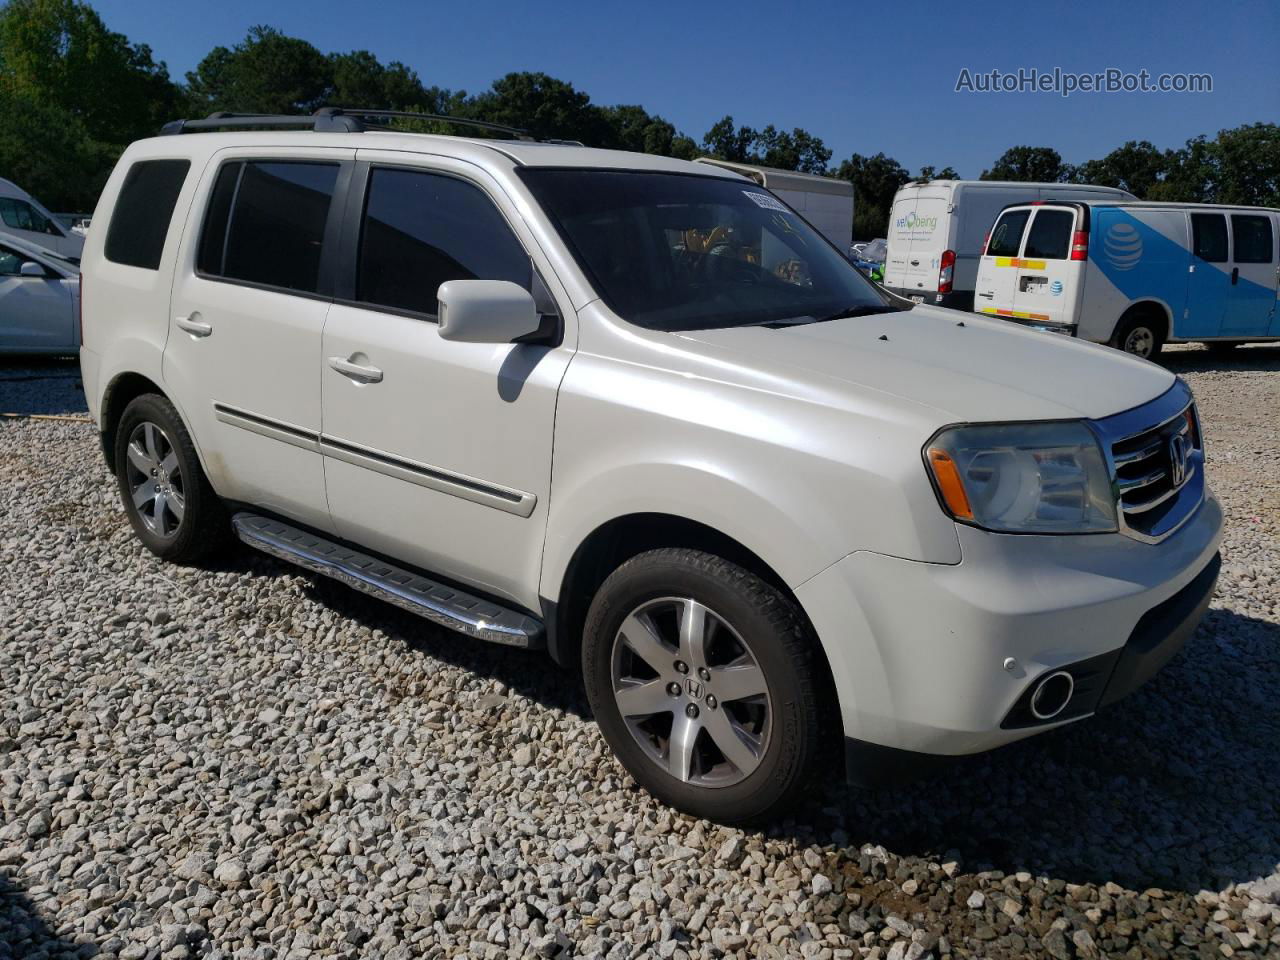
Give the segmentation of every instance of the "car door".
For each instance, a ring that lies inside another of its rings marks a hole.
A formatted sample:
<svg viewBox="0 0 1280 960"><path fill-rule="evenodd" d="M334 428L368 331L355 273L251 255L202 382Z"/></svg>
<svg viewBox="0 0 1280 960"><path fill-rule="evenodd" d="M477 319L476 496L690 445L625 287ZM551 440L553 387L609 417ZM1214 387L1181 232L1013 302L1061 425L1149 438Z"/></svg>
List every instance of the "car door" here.
<svg viewBox="0 0 1280 960"><path fill-rule="evenodd" d="M443 281L458 279L502 279L533 288L540 253L518 212L496 183L467 163L434 157L431 166L406 167L397 155L361 150L355 179L367 192L362 205L352 193L344 235L353 238L346 302L335 303L325 324L322 350L323 446L328 499L335 529L344 539L536 609L536 588L550 492L552 439L557 389L571 355L570 343L478 344L445 341L438 336L436 291ZM542 295L545 316L561 310Z"/></svg>
<svg viewBox="0 0 1280 960"><path fill-rule="evenodd" d="M1013 269L1014 283L1013 313L1016 318L1045 323L1069 323L1074 316L1081 285L1083 261L1071 259L1073 235L1076 229L1077 210L1069 207L1040 205L1034 210L1017 267Z"/></svg>
<svg viewBox="0 0 1280 960"><path fill-rule="evenodd" d="M1190 338L1212 338L1223 335L1223 324L1231 289L1228 266L1229 260L1229 236L1226 216L1222 213L1189 213L1192 243L1192 253L1188 270L1187 298L1183 322L1174 325L1179 336Z"/></svg>
<svg viewBox="0 0 1280 960"><path fill-rule="evenodd" d="M1271 215L1267 213L1233 213L1229 214L1231 233L1230 288L1223 319L1222 332L1224 336L1254 337L1268 334L1276 304L1277 290L1277 245Z"/></svg>
<svg viewBox="0 0 1280 960"><path fill-rule="evenodd" d="M76 281L68 281L51 268L9 246L0 245L0 349L27 352L56 352L60 350L73 351L77 347L75 330L74 303L71 285ZM36 263L44 272L43 276L23 276L20 269L24 263Z"/></svg>
<svg viewBox="0 0 1280 960"><path fill-rule="evenodd" d="M1018 261L1024 235L1032 212L1030 207L1008 208L1000 214L993 226L980 262L975 288L974 311L999 316L1013 316L1015 293L1017 283Z"/></svg>
<svg viewBox="0 0 1280 960"><path fill-rule="evenodd" d="M188 417L214 485L224 497L250 503L322 530L331 530L319 446L321 411L319 360L341 214L338 198L351 169L355 151L314 148L226 151L216 154L203 174L176 268L171 305L171 325L164 355L164 376Z"/></svg>
<svg viewBox="0 0 1280 960"><path fill-rule="evenodd" d="M903 285L912 299L921 299L925 302L931 302L937 293L943 252L947 248L950 192L949 188L924 186L920 188L914 209L908 213L899 231L909 242L904 273L905 279Z"/></svg>

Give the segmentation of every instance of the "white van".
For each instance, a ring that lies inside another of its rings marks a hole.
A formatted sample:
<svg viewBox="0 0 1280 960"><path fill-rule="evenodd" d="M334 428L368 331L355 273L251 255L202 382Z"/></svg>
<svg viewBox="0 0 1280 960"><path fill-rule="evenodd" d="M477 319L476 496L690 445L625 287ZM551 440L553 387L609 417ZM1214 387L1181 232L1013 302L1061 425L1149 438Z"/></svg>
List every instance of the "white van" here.
<svg viewBox="0 0 1280 960"><path fill-rule="evenodd" d="M84 244L84 237L63 226L56 217L24 190L8 180L0 178L0 230L50 250L64 257L78 261Z"/></svg>
<svg viewBox="0 0 1280 960"><path fill-rule="evenodd" d="M1280 209L1193 204L1052 201L1014 205L1002 211L991 232L981 260L977 282L977 310L1048 331L1109 344L1146 358L1155 357L1165 342L1201 341L1213 347L1230 347L1242 342L1280 339L1280 311L1278 307Z"/></svg>
<svg viewBox="0 0 1280 960"><path fill-rule="evenodd" d="M1077 200L1134 200L1133 195L1123 190L1098 186L1027 182L938 180L924 183L912 182L901 187L895 196L888 229L888 251L883 284L894 293L912 300L965 310L974 310L974 284L985 235L999 211L1007 205L1051 198Z"/></svg>
<svg viewBox="0 0 1280 960"><path fill-rule="evenodd" d="M708 164L730 170L747 177L769 190L792 208L844 253L848 250L852 238L854 213L854 193L851 181L800 172L726 161L710 157L700 157L695 162Z"/></svg>

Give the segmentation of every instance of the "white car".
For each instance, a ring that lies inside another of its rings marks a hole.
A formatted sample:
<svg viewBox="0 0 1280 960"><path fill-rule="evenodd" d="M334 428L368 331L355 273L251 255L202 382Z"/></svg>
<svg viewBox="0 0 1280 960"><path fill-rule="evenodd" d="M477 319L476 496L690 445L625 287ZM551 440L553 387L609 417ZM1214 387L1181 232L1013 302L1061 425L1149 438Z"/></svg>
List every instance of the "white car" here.
<svg viewBox="0 0 1280 960"><path fill-rule="evenodd" d="M7 179L0 178L0 230L53 251L64 257L77 261L81 252L84 240L82 235L65 226L33 197L20 187Z"/></svg>
<svg viewBox="0 0 1280 960"><path fill-rule="evenodd" d="M892 303L815 230L759 184L712 165L563 144L396 133L330 108L311 118L220 118L169 125L170 134L130 145L107 184L84 249L89 289L81 361L86 394L133 530L158 557L197 562L229 528L250 545L388 600L479 640L543 649L582 682L603 732L626 769L657 797L694 814L730 822L776 818L842 750L851 779L872 782L916 761L980 752L1088 716L1150 678L1193 632L1215 588L1223 514L1206 483L1200 428L1189 388L1167 371L1128 355L945 309Z"/></svg>
<svg viewBox="0 0 1280 960"><path fill-rule="evenodd" d="M79 271L76 264L48 250L0 231L0 353L72 355L79 349Z"/></svg>

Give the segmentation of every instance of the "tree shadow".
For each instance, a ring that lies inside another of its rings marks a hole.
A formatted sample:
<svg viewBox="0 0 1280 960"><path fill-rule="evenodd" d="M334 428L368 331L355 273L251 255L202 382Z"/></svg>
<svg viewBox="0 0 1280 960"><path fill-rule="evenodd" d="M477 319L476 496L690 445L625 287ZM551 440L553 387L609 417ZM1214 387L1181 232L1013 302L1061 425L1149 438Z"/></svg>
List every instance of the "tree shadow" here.
<svg viewBox="0 0 1280 960"><path fill-rule="evenodd" d="M0 872L0 958L44 958L48 960L68 960L91 957L98 954L97 948L89 943L75 943L57 936L48 926L33 903L17 884Z"/></svg>
<svg viewBox="0 0 1280 960"><path fill-rule="evenodd" d="M0 412L27 415L60 415L81 416L87 414L87 405L81 381L78 360L63 358L44 358L0 356Z"/></svg>
<svg viewBox="0 0 1280 960"><path fill-rule="evenodd" d="M1195 636L1169 666L1139 691L1095 716L989 753L961 759L938 777L868 792L845 787L839 772L794 817L765 831L804 843L856 849L867 842L885 847L891 854L939 859L957 856L966 871L990 869L1046 875L1075 883L1117 881L1138 889L1155 886L1192 892L1268 876L1280 861L1280 625L1221 609L1211 609ZM478 677L492 679L546 707L586 719L591 713L577 677L555 665L543 652L514 649L472 640L320 576L312 576L303 591L331 610ZM249 570L272 575L287 567L267 557L252 557Z"/></svg>
<svg viewBox="0 0 1280 960"><path fill-rule="evenodd" d="M1093 717L986 754L962 759L937 778L901 787L866 792L831 789L797 818L797 835L822 844L844 839L855 850L864 843L879 844L895 855L959 860L966 873L989 869L1045 875L1074 883L1117 881L1139 890L1154 886L1191 892L1251 881L1273 874L1280 863L1280 640L1280 625L1214 608L1181 654L1143 689Z"/></svg>
<svg viewBox="0 0 1280 960"><path fill-rule="evenodd" d="M1160 363L1175 373L1200 373L1266 371L1270 372L1280 370L1280 344L1246 344L1221 352L1191 345L1168 348L1158 358Z"/></svg>

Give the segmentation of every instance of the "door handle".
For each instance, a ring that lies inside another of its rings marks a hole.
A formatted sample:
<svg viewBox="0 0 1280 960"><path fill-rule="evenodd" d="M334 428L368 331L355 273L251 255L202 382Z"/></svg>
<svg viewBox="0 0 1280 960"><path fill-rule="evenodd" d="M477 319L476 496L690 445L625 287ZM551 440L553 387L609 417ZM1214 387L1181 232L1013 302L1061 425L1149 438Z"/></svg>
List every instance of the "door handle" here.
<svg viewBox="0 0 1280 960"><path fill-rule="evenodd" d="M332 369L349 378L361 383L377 383L383 380L383 371L373 366L367 366L355 363L341 357L329 357L328 362Z"/></svg>
<svg viewBox="0 0 1280 960"><path fill-rule="evenodd" d="M1232 285L1237 285L1239 276L1239 269L1240 268L1236 267L1232 269L1231 280Z"/></svg>
<svg viewBox="0 0 1280 960"><path fill-rule="evenodd" d="M193 313L188 316L180 316L175 318L175 322L178 327L196 338L208 337L213 331L211 324L201 321L199 313Z"/></svg>
<svg viewBox="0 0 1280 960"><path fill-rule="evenodd" d="M919 260L910 260L910 265L914 266L918 266L919 264Z"/></svg>
<svg viewBox="0 0 1280 960"><path fill-rule="evenodd" d="M993 299L995 293L991 292L979 292L978 295L980 297L989 299Z"/></svg>

